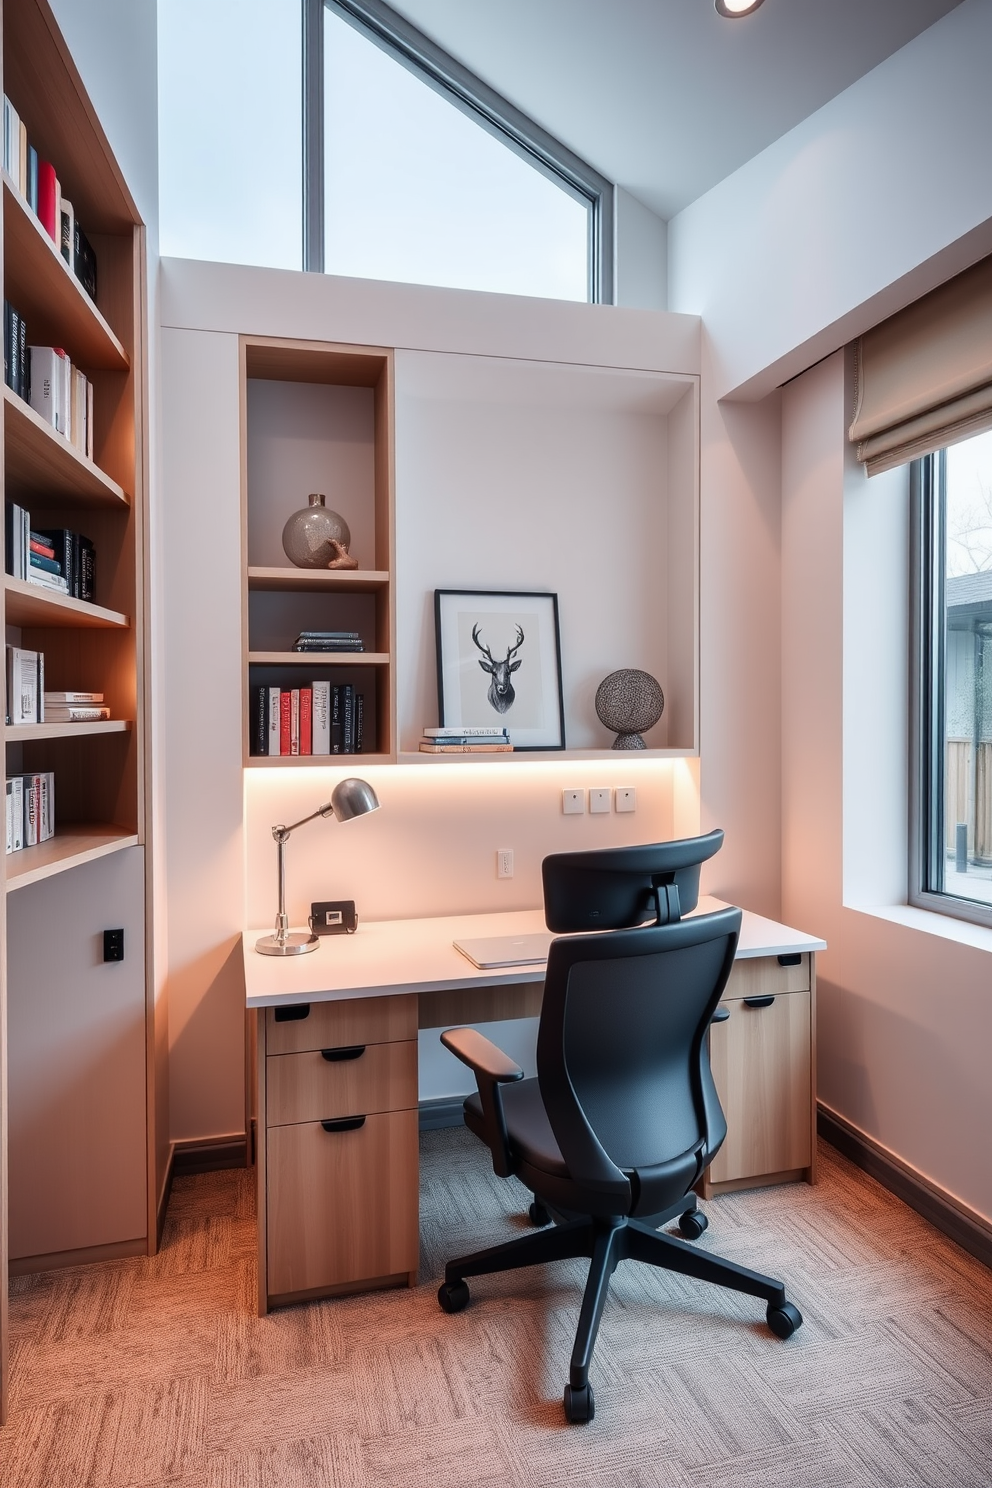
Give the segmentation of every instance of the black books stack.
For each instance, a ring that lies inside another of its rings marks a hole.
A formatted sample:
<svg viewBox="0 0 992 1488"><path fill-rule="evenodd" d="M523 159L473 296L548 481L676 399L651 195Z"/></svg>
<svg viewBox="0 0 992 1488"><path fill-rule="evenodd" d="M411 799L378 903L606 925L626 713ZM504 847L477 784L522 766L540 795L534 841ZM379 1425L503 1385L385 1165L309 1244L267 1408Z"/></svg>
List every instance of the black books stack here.
<svg viewBox="0 0 992 1488"><path fill-rule="evenodd" d="M340 652L347 653L362 652L364 647L360 634L354 631L303 630L298 636L293 648L295 652L317 653Z"/></svg>
<svg viewBox="0 0 992 1488"><path fill-rule="evenodd" d="M94 601L95 550L92 541L84 535L65 529L39 529L33 535L48 543L54 554L54 558L69 586L68 591L71 597L90 602Z"/></svg>
<svg viewBox="0 0 992 1488"><path fill-rule="evenodd" d="M6 571L13 577L52 591L94 603L95 550L92 541L83 535L64 529L32 529L29 513L14 502L6 505Z"/></svg>
<svg viewBox="0 0 992 1488"><path fill-rule="evenodd" d="M501 753L512 752L513 747L509 740L508 731L491 726L472 728L451 726L425 729L423 738L420 743L420 752L432 754L479 753Z"/></svg>

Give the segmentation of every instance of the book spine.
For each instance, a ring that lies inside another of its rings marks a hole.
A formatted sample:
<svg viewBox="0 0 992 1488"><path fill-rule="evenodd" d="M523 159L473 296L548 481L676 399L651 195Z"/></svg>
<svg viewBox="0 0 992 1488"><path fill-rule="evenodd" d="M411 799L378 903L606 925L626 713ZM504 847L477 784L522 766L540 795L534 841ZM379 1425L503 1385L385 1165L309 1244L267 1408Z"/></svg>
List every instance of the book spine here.
<svg viewBox="0 0 992 1488"><path fill-rule="evenodd" d="M25 778L25 822L24 839L26 847L36 846L38 842L38 777L31 775Z"/></svg>
<svg viewBox="0 0 992 1488"><path fill-rule="evenodd" d="M12 812L12 851L19 851L25 846L24 833L24 778L19 775L12 778L13 791Z"/></svg>
<svg viewBox="0 0 992 1488"><path fill-rule="evenodd" d="M4 299L3 305L4 311L4 383L16 391L14 380L14 345L13 308L8 300Z"/></svg>
<svg viewBox="0 0 992 1488"><path fill-rule="evenodd" d="M30 346L29 351L30 379L30 406L53 428L57 427L56 411L57 407L56 352L52 347Z"/></svg>
<svg viewBox="0 0 992 1488"><path fill-rule="evenodd" d="M354 689L352 684L345 684L343 688L342 727L342 753L349 754L354 753Z"/></svg>
<svg viewBox="0 0 992 1488"><path fill-rule="evenodd" d="M56 575L61 575L62 571L58 562L53 558L46 557L31 549L29 551L29 559L31 566Z"/></svg>
<svg viewBox="0 0 992 1488"><path fill-rule="evenodd" d="M46 722L45 685L45 662L44 653L39 651L37 655L36 692L36 716L38 723Z"/></svg>
<svg viewBox="0 0 992 1488"><path fill-rule="evenodd" d="M291 755L291 727L292 705L291 695L289 691L280 691L280 755Z"/></svg>
<svg viewBox="0 0 992 1488"><path fill-rule="evenodd" d="M342 688L335 683L331 688L330 731L330 753L334 755L342 752L341 698Z"/></svg>
<svg viewBox="0 0 992 1488"><path fill-rule="evenodd" d="M260 756L268 755L268 688L264 686L257 686L254 690L255 699L253 736L250 742L250 754Z"/></svg>
<svg viewBox="0 0 992 1488"><path fill-rule="evenodd" d="M85 455L88 460L94 461L94 420L93 416L94 400L94 393L93 384L88 381L86 392L86 440Z"/></svg>
<svg viewBox="0 0 992 1488"><path fill-rule="evenodd" d="M13 798L13 781L8 778L5 782L6 831L6 853L10 854L13 850L13 822L12 818Z"/></svg>
<svg viewBox="0 0 992 1488"><path fill-rule="evenodd" d="M330 752L330 683L326 680L315 680L312 685L313 700L312 705L313 726L312 749L314 755L327 756Z"/></svg>
<svg viewBox="0 0 992 1488"><path fill-rule="evenodd" d="M61 222L58 203L58 183L54 167L49 161L39 160L38 167L38 194L37 215L44 229L54 242L59 243L61 239Z"/></svg>
<svg viewBox="0 0 992 1488"><path fill-rule="evenodd" d="M20 315L15 313L17 340L17 366L16 370L17 382L16 390L19 396L29 402L31 382L30 377L30 363L27 342L27 328L25 320Z"/></svg>
<svg viewBox="0 0 992 1488"><path fill-rule="evenodd" d="M278 756L280 751L281 696L279 687L269 687L268 692L267 716L268 720L268 736L266 753L271 756Z"/></svg>
<svg viewBox="0 0 992 1488"><path fill-rule="evenodd" d="M447 754L496 753L513 752L513 746L509 744L461 744L435 743L422 741L419 747L420 752L431 754Z"/></svg>
<svg viewBox="0 0 992 1488"><path fill-rule="evenodd" d="M20 119L19 123L18 178L18 188L21 195L26 197L27 182L28 143L26 125L24 121Z"/></svg>
<svg viewBox="0 0 992 1488"><path fill-rule="evenodd" d="M37 215L38 205L38 178L39 156L36 148L29 143L28 148L28 175L26 197L29 206Z"/></svg>
<svg viewBox="0 0 992 1488"><path fill-rule="evenodd" d="M364 753L364 707L365 699L363 693L357 693L355 699L355 753Z"/></svg>
<svg viewBox="0 0 992 1488"><path fill-rule="evenodd" d="M76 558L75 550L78 550L78 597L88 602L95 602L95 551L94 544L84 536L73 534L74 552L74 563Z"/></svg>
<svg viewBox="0 0 992 1488"><path fill-rule="evenodd" d="M293 688L291 692L291 721L290 744L290 754L297 757L300 752L300 688Z"/></svg>
<svg viewBox="0 0 992 1488"><path fill-rule="evenodd" d="M61 201L60 246L61 255L71 269L74 239L74 209L72 203L63 196Z"/></svg>
<svg viewBox="0 0 992 1488"><path fill-rule="evenodd" d="M311 687L302 687L300 691L300 755L312 756L312 708L313 696Z"/></svg>

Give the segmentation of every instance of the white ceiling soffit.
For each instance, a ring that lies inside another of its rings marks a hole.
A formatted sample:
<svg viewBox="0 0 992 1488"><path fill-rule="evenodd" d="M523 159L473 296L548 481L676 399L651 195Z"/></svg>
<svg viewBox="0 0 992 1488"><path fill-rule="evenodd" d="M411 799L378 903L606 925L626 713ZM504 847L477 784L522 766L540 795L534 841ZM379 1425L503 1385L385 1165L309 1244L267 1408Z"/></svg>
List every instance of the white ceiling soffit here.
<svg viewBox="0 0 992 1488"><path fill-rule="evenodd" d="M730 21L717 15L712 0L392 0L393 8L585 160L667 220L951 10L960 0L768 0L750 17Z"/></svg>

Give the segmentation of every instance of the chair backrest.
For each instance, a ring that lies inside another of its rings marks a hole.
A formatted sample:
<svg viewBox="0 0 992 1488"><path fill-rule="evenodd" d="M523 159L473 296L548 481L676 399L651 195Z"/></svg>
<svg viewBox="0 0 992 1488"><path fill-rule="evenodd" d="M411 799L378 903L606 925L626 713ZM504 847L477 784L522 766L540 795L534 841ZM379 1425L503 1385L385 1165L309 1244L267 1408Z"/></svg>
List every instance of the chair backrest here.
<svg viewBox="0 0 992 1488"><path fill-rule="evenodd" d="M620 929L651 923L663 924L675 921L696 907L701 864L720 850L725 836L720 828L692 838L623 847L548 855L542 862L545 917L548 928L557 934Z"/></svg>
<svg viewBox="0 0 992 1488"><path fill-rule="evenodd" d="M630 1171L658 1169L720 1145L725 1128L710 1074L705 1040L709 1023L731 971L741 924L741 910L731 908L668 925L556 939L550 949L538 1039L537 1066L542 1098L557 1141L574 1180L619 1193Z"/></svg>

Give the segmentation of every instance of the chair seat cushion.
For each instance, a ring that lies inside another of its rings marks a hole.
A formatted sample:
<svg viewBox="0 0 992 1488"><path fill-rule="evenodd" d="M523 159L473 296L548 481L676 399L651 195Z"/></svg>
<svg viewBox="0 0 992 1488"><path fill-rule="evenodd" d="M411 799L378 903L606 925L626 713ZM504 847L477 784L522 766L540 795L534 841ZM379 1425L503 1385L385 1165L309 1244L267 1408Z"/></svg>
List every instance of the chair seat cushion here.
<svg viewBox="0 0 992 1488"><path fill-rule="evenodd" d="M514 1155L531 1166L554 1177L569 1179L569 1173L551 1128L535 1077L503 1085L501 1091L510 1147ZM484 1141L483 1117L480 1096L476 1093L465 1099L464 1110L466 1125Z"/></svg>

